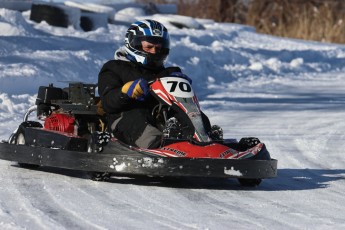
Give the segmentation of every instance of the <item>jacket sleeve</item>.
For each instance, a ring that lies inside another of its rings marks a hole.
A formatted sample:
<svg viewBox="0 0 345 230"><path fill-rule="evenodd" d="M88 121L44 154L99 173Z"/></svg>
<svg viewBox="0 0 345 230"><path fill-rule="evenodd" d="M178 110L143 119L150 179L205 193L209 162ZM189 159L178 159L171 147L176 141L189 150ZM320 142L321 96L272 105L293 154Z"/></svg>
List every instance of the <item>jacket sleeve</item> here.
<svg viewBox="0 0 345 230"><path fill-rule="evenodd" d="M117 66L114 61L109 61L103 65L98 77L98 90L102 103L105 112L110 113L118 113L125 109L130 101L130 99L127 95L122 93L121 89L124 83L118 73Z"/></svg>

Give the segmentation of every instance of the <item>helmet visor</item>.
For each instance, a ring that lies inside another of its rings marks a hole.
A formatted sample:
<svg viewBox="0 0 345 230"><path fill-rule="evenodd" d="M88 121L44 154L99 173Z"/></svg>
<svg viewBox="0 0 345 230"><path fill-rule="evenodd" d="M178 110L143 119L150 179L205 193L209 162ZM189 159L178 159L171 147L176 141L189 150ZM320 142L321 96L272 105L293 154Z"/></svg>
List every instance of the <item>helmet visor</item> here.
<svg viewBox="0 0 345 230"><path fill-rule="evenodd" d="M133 48L137 50L144 51L142 45L142 41L145 41L150 43L154 45L161 45L161 50L160 48L159 54L164 55L168 55L170 46L169 39L164 38L160 37L152 36L134 36L133 39L128 39L131 41L130 44Z"/></svg>

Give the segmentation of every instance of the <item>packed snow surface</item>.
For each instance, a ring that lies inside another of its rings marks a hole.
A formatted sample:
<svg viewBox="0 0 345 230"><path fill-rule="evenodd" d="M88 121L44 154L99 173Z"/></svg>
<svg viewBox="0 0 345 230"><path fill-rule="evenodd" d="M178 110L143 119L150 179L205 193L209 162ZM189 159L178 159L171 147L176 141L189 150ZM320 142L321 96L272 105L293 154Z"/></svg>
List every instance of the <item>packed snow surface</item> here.
<svg viewBox="0 0 345 230"><path fill-rule="evenodd" d="M165 66L180 66L193 81L194 90L199 97L203 111L209 116L212 123L223 127L226 138L257 137L266 144L272 156L278 160L278 178L264 180L260 186L255 188L243 188L234 180L196 179L133 178L114 177L108 182L101 183L88 180L86 173L47 168L32 170L17 167L17 163L0 160L0 229L218 229L345 229L345 160L344 156L345 138L345 46L276 37L256 33L253 28L239 25L215 23L209 20L178 18L179 22L186 20L186 24L200 23L204 29L178 29L169 24L171 39L171 53ZM28 12L21 13L0 8L0 139L6 140L21 121L26 110L34 104L38 87L52 83L57 86L65 87L68 81L82 81L88 83L96 83L99 70L106 61L113 58L114 51L123 44L127 25L112 25L89 32L84 32L73 27L65 28L52 27L44 22L38 24L28 20ZM229 173L240 173L227 169ZM157 20L162 16L154 15Z"/></svg>

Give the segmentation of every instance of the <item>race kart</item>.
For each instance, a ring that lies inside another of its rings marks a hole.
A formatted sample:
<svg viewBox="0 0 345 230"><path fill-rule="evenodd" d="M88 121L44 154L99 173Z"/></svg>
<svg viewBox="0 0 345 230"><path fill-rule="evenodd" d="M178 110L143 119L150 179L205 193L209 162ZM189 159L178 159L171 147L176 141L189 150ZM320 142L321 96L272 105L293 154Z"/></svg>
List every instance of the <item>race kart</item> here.
<svg viewBox="0 0 345 230"><path fill-rule="evenodd" d="M62 89L52 85L39 87L36 103L24 114L24 120L13 133L8 140L0 143L0 159L18 162L20 166L33 168L43 166L63 168L77 170L87 171L93 180L107 180L110 176L117 175L135 176L142 175L164 177L196 177L237 178L242 185L251 186L259 185L262 179L277 177L277 160L271 158L266 146L256 138L243 138L239 141L232 139L223 139L219 129L215 132L206 131L197 97L194 93L189 79L183 76L175 75L166 77L161 77L150 83L150 92L158 101L157 106L152 110L152 114L156 121L157 128L161 129L164 136L160 147L155 149L145 149L129 145L114 137L107 128L107 122L106 115L102 109L100 99L95 93L97 85L80 83L69 83L69 87ZM29 120L30 114L34 112L38 113L34 120Z"/></svg>

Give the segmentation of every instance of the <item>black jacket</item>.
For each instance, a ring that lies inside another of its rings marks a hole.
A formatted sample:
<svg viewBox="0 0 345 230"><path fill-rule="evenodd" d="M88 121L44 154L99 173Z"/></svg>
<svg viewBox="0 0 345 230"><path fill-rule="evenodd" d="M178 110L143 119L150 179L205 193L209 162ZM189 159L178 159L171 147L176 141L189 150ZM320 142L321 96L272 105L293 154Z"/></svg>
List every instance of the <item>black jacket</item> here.
<svg viewBox="0 0 345 230"><path fill-rule="evenodd" d="M154 70L145 68L142 66L131 62L119 60L111 60L104 64L101 70L98 77L98 88L99 94L101 98L104 111L107 113L109 125L111 125L116 119L120 117L120 113L126 111L130 110L134 108L141 108L152 109L157 102L150 94L145 99L145 101L138 101L131 98L128 95L121 92L122 87L125 83L141 78L143 78L149 81L153 80L162 75L162 73L167 74L172 72L181 71L178 67L170 68L164 68L164 67Z"/></svg>

